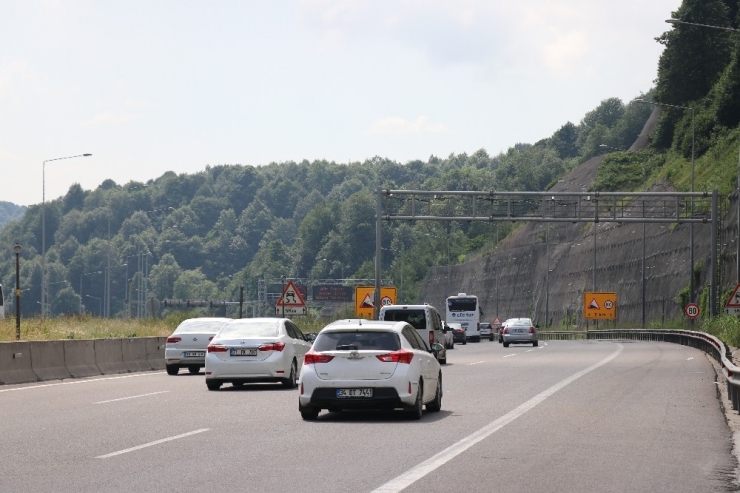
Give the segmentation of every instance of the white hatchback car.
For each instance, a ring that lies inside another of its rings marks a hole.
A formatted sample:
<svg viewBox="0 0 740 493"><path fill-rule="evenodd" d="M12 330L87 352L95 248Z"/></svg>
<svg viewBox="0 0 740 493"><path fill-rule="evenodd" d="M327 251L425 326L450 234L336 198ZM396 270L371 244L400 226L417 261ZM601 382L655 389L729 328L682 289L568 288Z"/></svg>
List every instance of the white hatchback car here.
<svg viewBox="0 0 740 493"><path fill-rule="evenodd" d="M333 412L349 409L403 409L413 419L421 419L424 405L428 411L435 412L441 410L442 388L442 376L441 367L434 353L444 349L441 344L433 343L431 347L412 326L405 322L390 322L353 319L338 321L324 327L318 335L311 350L305 356L300 378L299 410L304 421L316 419L323 408Z"/></svg>
<svg viewBox="0 0 740 493"><path fill-rule="evenodd" d="M296 388L301 361L312 345L291 320L280 318L250 318L231 320L221 328L208 346L205 360L206 382L208 390L218 390L224 382L237 386L250 382L280 382L287 388Z"/></svg>
<svg viewBox="0 0 740 493"><path fill-rule="evenodd" d="M205 365L206 349L210 341L220 329L224 325L232 319L226 318L213 318L204 317L187 319L181 322L172 334L167 338L165 348L165 361L167 373L176 376L181 368L187 368L191 374L197 374Z"/></svg>

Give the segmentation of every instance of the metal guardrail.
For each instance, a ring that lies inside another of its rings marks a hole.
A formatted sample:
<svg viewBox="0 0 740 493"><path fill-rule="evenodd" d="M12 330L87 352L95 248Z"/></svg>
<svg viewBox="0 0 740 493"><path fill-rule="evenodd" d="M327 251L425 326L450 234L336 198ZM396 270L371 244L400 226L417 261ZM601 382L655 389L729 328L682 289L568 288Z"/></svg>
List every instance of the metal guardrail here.
<svg viewBox="0 0 740 493"><path fill-rule="evenodd" d="M679 330L611 329L606 330L568 331L538 331L538 339L543 340L628 340L669 342L697 348L711 355L720 363L727 385L728 396L732 403L733 410L740 411L740 367L734 365L731 360L732 356L728 348L717 338L706 333L693 331Z"/></svg>

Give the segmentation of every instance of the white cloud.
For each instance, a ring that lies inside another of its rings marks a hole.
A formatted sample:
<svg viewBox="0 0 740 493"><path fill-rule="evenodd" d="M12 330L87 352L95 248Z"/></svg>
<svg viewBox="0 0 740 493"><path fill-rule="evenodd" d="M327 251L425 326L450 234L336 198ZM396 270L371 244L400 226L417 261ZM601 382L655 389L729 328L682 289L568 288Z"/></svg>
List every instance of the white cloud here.
<svg viewBox="0 0 740 493"><path fill-rule="evenodd" d="M94 127L116 125L129 122L135 120L136 116L132 114L118 114L110 112L96 114L93 118L81 122L83 126Z"/></svg>
<svg viewBox="0 0 740 493"><path fill-rule="evenodd" d="M445 132L446 130L445 125L438 123L431 123L426 116L420 116L414 121L410 121L400 117L391 117L375 120L367 132L372 135L387 135L399 137L411 136L425 134L433 134Z"/></svg>

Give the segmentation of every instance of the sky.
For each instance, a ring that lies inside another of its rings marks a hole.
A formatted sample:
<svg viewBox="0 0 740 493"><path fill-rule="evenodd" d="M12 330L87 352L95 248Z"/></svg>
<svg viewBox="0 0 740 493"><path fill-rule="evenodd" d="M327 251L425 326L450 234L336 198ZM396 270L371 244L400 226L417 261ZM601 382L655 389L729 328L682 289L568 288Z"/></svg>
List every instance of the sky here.
<svg viewBox="0 0 740 493"><path fill-rule="evenodd" d="M576 124L603 100L615 96L627 103L653 87L662 46L653 39L672 27L664 22L681 5L681 0L279 0L202 1L180 0L0 0L0 200L26 206L62 197L75 182L90 191L109 178L121 185L155 179L168 171L192 174L218 164L264 165L273 162L325 159L339 163L356 162L378 156L401 162L485 150L492 156L520 143L532 143L547 137L568 121Z"/></svg>

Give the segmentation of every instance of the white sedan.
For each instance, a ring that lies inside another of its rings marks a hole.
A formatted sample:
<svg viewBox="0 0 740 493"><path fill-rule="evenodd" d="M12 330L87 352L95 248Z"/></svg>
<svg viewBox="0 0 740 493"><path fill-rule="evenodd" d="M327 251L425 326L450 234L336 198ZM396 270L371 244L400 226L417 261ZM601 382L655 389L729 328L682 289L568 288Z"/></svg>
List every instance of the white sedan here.
<svg viewBox="0 0 740 493"><path fill-rule="evenodd" d="M248 319L235 319L224 325L208 346L205 361L206 385L209 390L218 390L225 382L237 386L250 382L280 382L287 388L296 388L300 362L312 345L291 320L280 318L250 318Z"/></svg>
<svg viewBox="0 0 740 493"><path fill-rule="evenodd" d="M323 408L333 412L349 409L403 409L411 419L421 419L424 405L428 411L435 412L441 410L442 388L442 371L434 353L443 350L442 344L435 343L430 347L412 326L405 322L395 322L360 320L341 320L328 325L318 335L311 350L305 356L300 378L299 410L304 421L316 419Z"/></svg>
<svg viewBox="0 0 740 493"><path fill-rule="evenodd" d="M232 319L226 318L213 318L203 317L188 319L181 322L172 334L167 338L165 348L165 361L167 373L171 375L177 375L180 368L187 368L191 374L198 374L205 364L206 349L210 341L220 329L224 325Z"/></svg>

